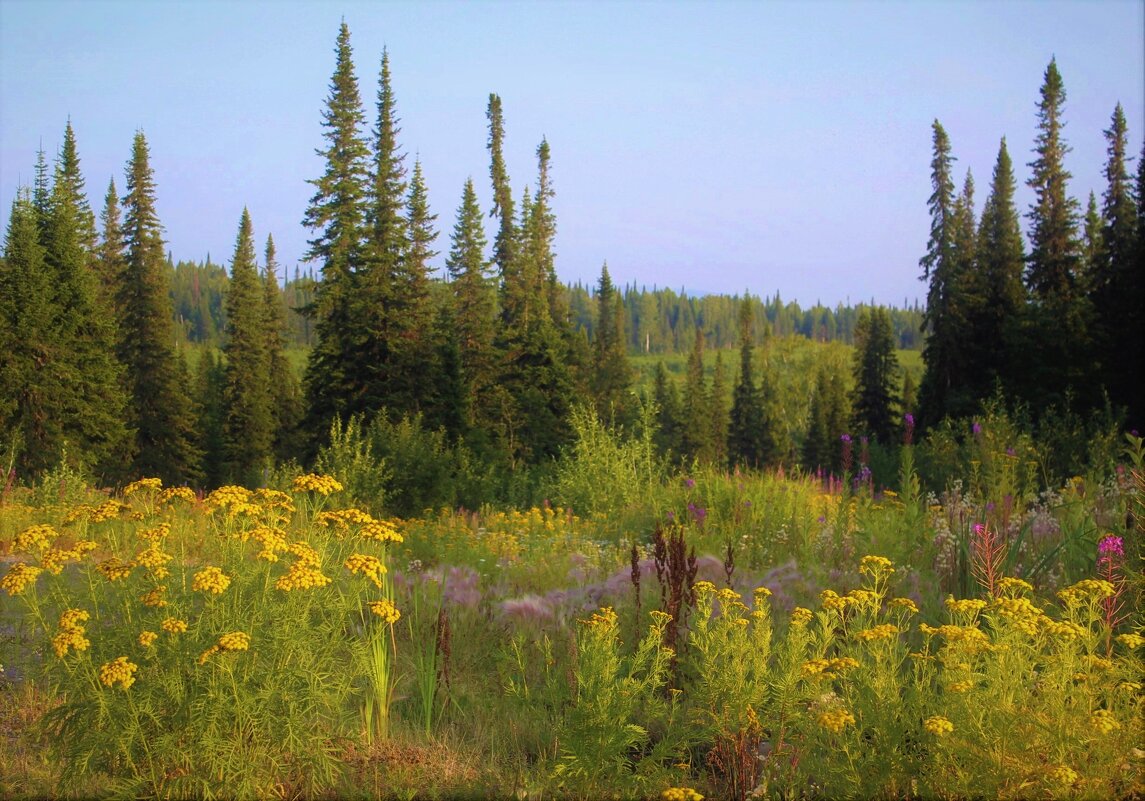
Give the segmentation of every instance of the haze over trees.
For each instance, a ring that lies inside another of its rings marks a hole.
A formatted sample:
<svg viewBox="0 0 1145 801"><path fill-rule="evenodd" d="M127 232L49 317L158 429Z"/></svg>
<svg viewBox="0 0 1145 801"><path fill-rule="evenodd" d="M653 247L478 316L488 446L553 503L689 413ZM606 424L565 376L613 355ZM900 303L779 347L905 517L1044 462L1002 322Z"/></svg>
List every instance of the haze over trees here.
<svg viewBox="0 0 1145 801"><path fill-rule="evenodd" d="M501 492L512 493L515 478L560 460L577 435L572 409L582 404L617 433L649 436L660 454L679 466L710 462L732 470L793 467L839 473L842 435L863 436L882 449L896 447L905 413L915 413L922 431L978 414L999 401L1030 420L1102 412L1139 427L1145 414L1140 368L1145 300L1141 162L1134 179L1125 114L1118 104L1107 128L1106 188L1082 216L1064 165L1066 91L1055 60L1045 69L1027 182L1036 200L1023 214L1016 208L1017 175L1004 135L980 211L971 172L955 174L955 148L940 120L933 121L929 241L920 262L927 307L801 306L777 297L686 296L670 289L615 285L606 263L594 288L560 283L556 268L559 144L540 139L532 183L514 182L505 162L508 112L496 92L486 99L488 165L474 165L474 175L488 175L492 204L482 210L472 176L462 186L450 221L440 221L419 159L408 166L389 54L382 51L369 118L358 83L349 27L342 23L322 118L322 167L301 222L310 232L307 269L283 270L268 232L260 266L252 217L242 208L230 264L176 261L165 250L147 139L136 133L122 186L109 182L98 224L87 196L71 121L52 169L41 151L33 185L16 196L0 262L0 427L9 468L33 478L64 463L111 484L129 475L156 475L175 485L261 484L278 464L313 461L350 422L381 450L405 448L457 466L484 464ZM832 342L853 346L845 358L792 368L787 344L794 336L826 349ZM899 362L896 351L922 348L923 372ZM438 251L444 253L444 275L432 270Z"/></svg>

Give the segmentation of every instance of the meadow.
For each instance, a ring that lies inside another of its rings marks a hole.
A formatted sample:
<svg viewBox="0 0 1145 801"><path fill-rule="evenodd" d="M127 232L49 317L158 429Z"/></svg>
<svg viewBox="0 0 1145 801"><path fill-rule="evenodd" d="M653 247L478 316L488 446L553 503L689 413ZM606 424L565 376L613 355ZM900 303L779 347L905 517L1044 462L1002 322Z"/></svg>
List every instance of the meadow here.
<svg viewBox="0 0 1145 801"><path fill-rule="evenodd" d="M1109 465L1050 483L1036 444L988 418L941 447L905 445L894 453L898 476L876 484L857 445L844 476L667 469L646 439L622 437L590 419L580 419L577 445L554 469L541 504L530 508L434 509L406 519L389 518L364 488L362 461L328 452L317 474L282 468L258 491L226 486L205 495L144 478L116 492L94 490L64 468L0 496L0 795L5 797L498 798L1120 798L1145 794L1141 530L1145 508L1145 446L1129 435ZM919 464L945 477L943 492L924 492Z"/></svg>

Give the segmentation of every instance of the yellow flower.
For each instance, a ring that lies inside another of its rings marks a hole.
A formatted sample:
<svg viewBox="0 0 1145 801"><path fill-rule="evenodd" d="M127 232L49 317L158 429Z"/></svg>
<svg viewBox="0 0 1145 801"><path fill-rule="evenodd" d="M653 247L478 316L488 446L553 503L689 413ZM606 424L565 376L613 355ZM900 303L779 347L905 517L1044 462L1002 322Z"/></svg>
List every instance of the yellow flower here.
<svg viewBox="0 0 1145 801"><path fill-rule="evenodd" d="M863 641L868 642L885 639L890 639L899 633L898 627L892 624L881 624L872 628L859 631L856 636Z"/></svg>
<svg viewBox="0 0 1145 801"><path fill-rule="evenodd" d="M291 591L299 589L309 589L325 586L332 582L330 578L320 572L320 556L312 547L305 543L295 542L288 545L288 550L296 557L296 561L290 565L286 574L275 581L275 588L284 591Z"/></svg>
<svg viewBox="0 0 1145 801"><path fill-rule="evenodd" d="M791 625L799 627L806 626L811 620L813 616L810 610L802 607L796 607L793 611L791 617Z"/></svg>
<svg viewBox="0 0 1145 801"><path fill-rule="evenodd" d="M223 635L219 638L218 647L221 651L243 651L249 649L250 639L249 635L243 632L232 632Z"/></svg>
<svg viewBox="0 0 1145 801"><path fill-rule="evenodd" d="M1048 777L1052 784L1064 787L1070 787L1077 782L1079 775L1073 770L1067 766L1058 764L1049 771Z"/></svg>
<svg viewBox="0 0 1145 801"><path fill-rule="evenodd" d="M924 728L929 732L939 737L943 736L950 733L954 730L953 724L945 716L934 716L924 720Z"/></svg>
<svg viewBox="0 0 1145 801"><path fill-rule="evenodd" d="M877 609L879 601L879 594L865 589L856 589L848 593L847 597L850 602L860 607L865 607L873 610Z"/></svg>
<svg viewBox="0 0 1145 801"><path fill-rule="evenodd" d="M21 562L15 562L0 582L0 588L4 589L11 596L18 595L34 583L39 574L43 572L41 568L25 564Z"/></svg>
<svg viewBox="0 0 1145 801"><path fill-rule="evenodd" d="M197 661L200 666L204 665L210 658L214 654L220 651L218 645L213 645L201 654Z"/></svg>
<svg viewBox="0 0 1145 801"><path fill-rule="evenodd" d="M360 510L353 508L348 509L323 511L316 516L315 520L318 524L341 531L346 531L352 525L364 525L376 522L372 516Z"/></svg>
<svg viewBox="0 0 1145 801"><path fill-rule="evenodd" d="M127 497L137 492L146 491L157 491L162 489L162 483L160 478L142 478L127 485L124 489L123 496Z"/></svg>
<svg viewBox="0 0 1145 801"><path fill-rule="evenodd" d="M830 589L825 589L820 594L820 599L824 610L831 611L844 612L849 604L854 602L852 598L841 597L834 591Z"/></svg>
<svg viewBox="0 0 1145 801"><path fill-rule="evenodd" d="M146 647L150 647L158 637L158 635L155 631L145 630L139 634L138 640L141 646Z"/></svg>
<svg viewBox="0 0 1145 801"><path fill-rule="evenodd" d="M131 562L124 562L116 557L111 557L97 564L97 570L105 576L107 580L112 582L126 579L130 574L135 565Z"/></svg>
<svg viewBox="0 0 1145 801"><path fill-rule="evenodd" d="M144 606L160 608L167 606L168 602L163 598L168 588L164 585L159 585L139 597Z"/></svg>
<svg viewBox="0 0 1145 801"><path fill-rule="evenodd" d="M29 552L33 546L42 551L58 536L58 532L50 525L38 524L27 528L16 536L14 543L14 550L20 552Z"/></svg>
<svg viewBox="0 0 1145 801"><path fill-rule="evenodd" d="M313 491L325 496L342 491L343 487L336 479L327 475L318 475L314 473L296 477L292 484L292 490L296 492L304 492Z"/></svg>
<svg viewBox="0 0 1145 801"><path fill-rule="evenodd" d="M138 666L128 660L127 656L121 656L102 665L100 669L100 680L105 686L114 687L118 682L125 689L129 688L135 681L134 674L138 670Z"/></svg>
<svg viewBox="0 0 1145 801"><path fill-rule="evenodd" d="M703 801L704 797L694 789L686 787L670 787L661 792L661 801Z"/></svg>
<svg viewBox="0 0 1145 801"><path fill-rule="evenodd" d="M1100 600L1111 597L1115 594L1115 588L1113 584L1103 580L1085 579L1057 593L1058 597L1069 607L1077 607L1091 601Z"/></svg>
<svg viewBox="0 0 1145 801"><path fill-rule="evenodd" d="M760 586L753 590L753 595L758 605L760 600L771 597L773 594L771 590L764 586Z"/></svg>
<svg viewBox="0 0 1145 801"><path fill-rule="evenodd" d="M826 659L815 659L804 662L801 666L801 671L804 677L808 677L820 675L829 669L830 665L830 661Z"/></svg>
<svg viewBox="0 0 1145 801"><path fill-rule="evenodd" d="M85 629L79 626L62 629L52 640L52 645L57 657L62 658L68 652L69 648L78 651L86 650L90 646L90 642L85 636Z"/></svg>
<svg viewBox="0 0 1145 801"><path fill-rule="evenodd" d="M367 539L373 539L385 543L391 542L400 544L404 541L404 537L400 534L392 523L388 521L376 521L376 520L362 526L359 532L360 536Z"/></svg>
<svg viewBox="0 0 1145 801"><path fill-rule="evenodd" d="M382 600L374 601L369 604L371 611L387 623L392 624L396 623L400 618L400 611L387 598Z"/></svg>
<svg viewBox="0 0 1145 801"><path fill-rule="evenodd" d="M945 602L946 607L952 616L964 616L971 619L975 617L986 608L987 604L984 600L978 599L956 599L952 596L948 596Z"/></svg>
<svg viewBox="0 0 1145 801"><path fill-rule="evenodd" d="M198 591L209 592L217 595L226 590L232 580L222 572L219 567L209 566L193 575L192 591Z"/></svg>
<svg viewBox="0 0 1145 801"><path fill-rule="evenodd" d="M1068 641L1081 638L1085 636L1086 630L1081 626L1070 621L1056 621L1050 618L1044 616L1040 619L1040 623L1044 630L1052 636L1058 639Z"/></svg>
<svg viewBox="0 0 1145 801"><path fill-rule="evenodd" d="M167 504L171 504L176 500L181 500L188 503L194 503L196 499L195 493L188 487L183 486L164 489L160 495L160 500Z"/></svg>
<svg viewBox="0 0 1145 801"><path fill-rule="evenodd" d="M841 732L847 725L851 725L855 723L855 719L853 715L844 709L838 708L821 713L818 717L818 722L821 727L837 734Z"/></svg>
<svg viewBox="0 0 1145 801"><path fill-rule="evenodd" d="M997 594L1007 596L1016 597L1020 594L1029 594L1033 592L1033 588L1031 584L1019 578L1006 576L1001 578L997 583L996 588Z"/></svg>
<svg viewBox="0 0 1145 801"><path fill-rule="evenodd" d="M386 573L386 567L380 560L373 556L355 553L346 559L344 566L353 574L361 574L370 580L378 587L382 588L382 575Z"/></svg>
<svg viewBox="0 0 1145 801"><path fill-rule="evenodd" d="M917 614L919 611L918 607L912 599L904 597L896 597L889 602L888 607L896 609L902 609L911 614Z"/></svg>
<svg viewBox="0 0 1145 801"><path fill-rule="evenodd" d="M63 549L52 547L45 551L41 560L41 567L46 571L54 575L60 575L65 564L70 561L74 561L80 559L80 554L74 550Z"/></svg>
<svg viewBox="0 0 1145 801"><path fill-rule="evenodd" d="M176 634L185 633L188 629L188 624L183 620L172 617L167 617L161 624L161 628L165 631L171 634Z"/></svg>
<svg viewBox="0 0 1145 801"><path fill-rule="evenodd" d="M1120 728L1120 723L1108 709L1098 709L1091 714L1090 721L1090 725L1101 734L1108 734Z"/></svg>
<svg viewBox="0 0 1145 801"><path fill-rule="evenodd" d="M98 523L117 518L130 511L130 506L118 500L113 499L105 502L95 509L91 514L90 521L93 523Z"/></svg>
<svg viewBox="0 0 1145 801"><path fill-rule="evenodd" d="M1145 644L1145 637L1132 633L1128 633L1126 634L1118 635L1116 639L1128 648L1134 650Z"/></svg>
<svg viewBox="0 0 1145 801"><path fill-rule="evenodd" d="M162 579L170 575L170 571L165 567L166 563L172 560L173 556L164 552L153 544L146 549L138 553L133 560L133 564L147 568L155 579Z"/></svg>
<svg viewBox="0 0 1145 801"><path fill-rule="evenodd" d="M250 536L262 544L263 549L257 554L257 558L272 562L278 561L278 554L287 551L288 547L284 532L280 529L263 526L250 530Z"/></svg>
<svg viewBox="0 0 1145 801"><path fill-rule="evenodd" d="M151 528L144 529L138 532L139 537L151 543L153 548L161 540L169 536L171 528L171 523L165 522Z"/></svg>
<svg viewBox="0 0 1145 801"><path fill-rule="evenodd" d="M878 577L884 574L888 575L894 572L893 563L885 557L873 555L868 555L861 558L859 572L874 577Z"/></svg>

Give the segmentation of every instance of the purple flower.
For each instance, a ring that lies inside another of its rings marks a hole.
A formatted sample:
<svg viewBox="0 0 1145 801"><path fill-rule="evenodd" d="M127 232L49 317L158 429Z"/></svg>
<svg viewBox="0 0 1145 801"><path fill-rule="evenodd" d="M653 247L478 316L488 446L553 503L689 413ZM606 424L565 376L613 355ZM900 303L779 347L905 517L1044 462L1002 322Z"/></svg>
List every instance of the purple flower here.
<svg viewBox="0 0 1145 801"><path fill-rule="evenodd" d="M978 421L974 421L972 425L972 434L976 437L981 434L982 430L981 424Z"/></svg>
<svg viewBox="0 0 1145 801"><path fill-rule="evenodd" d="M913 415L909 413L904 415L904 422L907 428L914 428L915 422Z"/></svg>
<svg viewBox="0 0 1145 801"><path fill-rule="evenodd" d="M1115 555L1120 557L1124 557L1123 538L1110 535L1100 540L1098 547L1099 556L1104 557L1109 557Z"/></svg>
<svg viewBox="0 0 1145 801"><path fill-rule="evenodd" d="M852 439L850 435L845 433L839 439L844 443L851 443Z"/></svg>
<svg viewBox="0 0 1145 801"><path fill-rule="evenodd" d="M1011 457L1012 457L1016 456L1016 452L1014 448L1009 446L1006 450L1006 454Z"/></svg>
<svg viewBox="0 0 1145 801"><path fill-rule="evenodd" d="M684 479L684 484L687 489L691 489L695 487L695 480L690 477Z"/></svg>
<svg viewBox="0 0 1145 801"><path fill-rule="evenodd" d="M696 523L701 526L703 525L707 513L705 508L691 503L689 503L687 508L692 515Z"/></svg>
<svg viewBox="0 0 1145 801"><path fill-rule="evenodd" d="M978 536L983 536L986 532L986 528L985 524L979 523L973 526L974 533Z"/></svg>

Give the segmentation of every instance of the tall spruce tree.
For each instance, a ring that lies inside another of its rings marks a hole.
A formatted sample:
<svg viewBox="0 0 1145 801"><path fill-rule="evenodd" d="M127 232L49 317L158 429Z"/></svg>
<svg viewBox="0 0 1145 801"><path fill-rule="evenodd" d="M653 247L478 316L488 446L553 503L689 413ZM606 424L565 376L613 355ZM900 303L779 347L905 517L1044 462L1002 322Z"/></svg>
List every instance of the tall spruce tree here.
<svg viewBox="0 0 1145 801"><path fill-rule="evenodd" d="M517 313L517 303L508 302L505 296L516 287L516 259L518 247L513 197L503 153L504 145L504 123L501 98L496 94L490 93L486 115L489 124L488 149L490 153L490 172L493 194L490 216L497 218L499 223L493 246L493 262L497 268L501 287L503 314L506 318L506 324L512 324L511 317Z"/></svg>
<svg viewBox="0 0 1145 801"><path fill-rule="evenodd" d="M486 242L480 210L472 178L466 180L451 239L451 249L445 264L450 276L454 307L454 322L458 344L462 390L464 423L468 429L488 428L496 417L495 407L489 405L496 382L496 357L493 346L496 305L495 290L484 253Z"/></svg>
<svg viewBox="0 0 1145 801"><path fill-rule="evenodd" d="M109 186L105 197L105 204L100 216L102 230L96 253L96 262L95 266L99 288L105 307L110 310L113 327L117 327L121 311L116 300L117 288L122 281L126 258L126 247L123 231L119 199L113 177L109 182Z"/></svg>
<svg viewBox="0 0 1145 801"><path fill-rule="evenodd" d="M740 362L739 375L734 387L727 434L727 457L730 466L761 468L768 465L778 456L775 437L760 385L756 383L754 363L754 348L755 340L753 300L746 292L739 306L739 328Z"/></svg>
<svg viewBox="0 0 1145 801"><path fill-rule="evenodd" d="M703 359L704 345L704 336L701 326L697 325L695 329L694 344L687 360L685 382L683 396L684 427L681 439L682 455L687 462L700 458L707 448L710 432L708 406L708 393L706 384Z"/></svg>
<svg viewBox="0 0 1145 801"><path fill-rule="evenodd" d="M1019 359L1020 328L1025 302L1025 288L1022 282L1024 251L1019 218L1014 202L1016 183L1004 136L1000 143L989 195L984 206L978 232L977 267L978 281L982 294L970 321L971 329L969 340L974 348L972 372L976 375L976 383L986 391L977 400L987 397L999 383L1007 388L1011 385L1015 364Z"/></svg>
<svg viewBox="0 0 1145 801"><path fill-rule="evenodd" d="M1102 379L1114 403L1129 407L1132 426L1145 424L1145 389L1139 369L1125 369L1127 365L1140 364L1145 357L1145 272L1138 248L1138 212L1134 202L1132 181L1127 162L1127 122L1119 102L1112 115L1110 127L1105 132L1108 158L1104 171L1106 182L1101 211L1103 247L1091 288L1095 317L1095 352L1101 367Z"/></svg>
<svg viewBox="0 0 1145 801"><path fill-rule="evenodd" d="M659 452L677 458L681 455L684 421L679 392L675 382L669 376L662 360L657 362L653 385L653 398L657 411L657 430L653 439Z"/></svg>
<svg viewBox="0 0 1145 801"><path fill-rule="evenodd" d="M1038 107L1038 134L1036 138L1035 160L1029 164L1033 173L1026 183L1035 191L1035 201L1028 211L1030 248L1026 276L1032 302L1032 333L1039 345L1030 355L1025 395L1037 411L1064 401L1068 392L1080 393L1082 405L1093 402L1092 389L1084 385L1089 372L1088 303L1081 281L1082 262L1077 234L1078 204L1067 192L1067 183L1071 176L1064 166L1064 157L1070 150L1062 137L1065 88L1055 60L1051 60L1045 72Z"/></svg>
<svg viewBox="0 0 1145 801"><path fill-rule="evenodd" d="M919 260L922 271L921 279L929 282L924 320L926 332L923 354L925 369L919 392L919 426L923 428L935 424L947 414L950 393L956 379L956 363L958 330L956 314L957 290L957 262L955 248L955 201L950 140L943 126L936 120L932 123L933 139L933 152L931 164L932 193L928 201L931 217L930 235L926 254Z"/></svg>
<svg viewBox="0 0 1145 801"><path fill-rule="evenodd" d="M620 326L621 320L617 313L621 298L613 286L606 263L602 267L597 289L597 324L594 332L593 349L593 371L591 385L596 410L601 419L608 421L624 420L626 416L628 394L633 379Z"/></svg>
<svg viewBox="0 0 1145 801"><path fill-rule="evenodd" d="M312 452L329 429L332 420L361 410L361 388L358 373L362 342L355 275L362 263L366 233L367 197L369 186L369 147L361 132L366 122L354 69L349 28L343 21L337 40L335 68L322 120L327 147L316 152L326 160L323 174L311 182L316 188L303 217L303 224L316 233L304 258L320 263L321 279L309 312L315 319L314 331L316 340L309 357L305 380L307 411L303 427L314 438L309 445Z"/></svg>
<svg viewBox="0 0 1145 801"><path fill-rule="evenodd" d="M117 353L126 370L126 383L131 399L131 422L136 430L136 453L132 466L137 475L161 477L167 484L193 483L201 478L198 467L201 454L195 444L193 409L180 377L186 372L180 369L174 349L174 329L161 226L155 207L155 184L149 160L149 148L141 130L134 137L132 156L127 167L124 230L126 258L116 305L121 312Z"/></svg>
<svg viewBox="0 0 1145 801"><path fill-rule="evenodd" d="M427 374L438 370L439 343L433 334L435 324L444 324L433 304L430 291L430 261L439 253L431 248L438 235L434 226L438 216L430 211L428 196L420 161L415 161L406 204L408 243L406 254L400 264L394 285L393 303L390 312L396 323L396 344L393 349L395 360L391 396L388 407L410 411L427 410L434 405L435 380L425 380Z"/></svg>
<svg viewBox="0 0 1145 801"><path fill-rule="evenodd" d="M722 465L728 462L728 444L730 425L730 411L728 399L729 391L727 373L724 365L722 351L717 351L708 403L710 415L708 422L710 428L708 457L713 464Z"/></svg>
<svg viewBox="0 0 1145 801"><path fill-rule="evenodd" d="M828 407L828 372L821 366L816 372L816 378L809 405L808 431L802 447L801 460L805 468L812 472L821 469L833 470L832 457L835 451L834 443L829 426Z"/></svg>
<svg viewBox="0 0 1145 801"><path fill-rule="evenodd" d="M197 445L203 456L201 461L204 486L211 488L221 486L225 481L225 468L223 420L224 407L223 394L226 377L224 364L217 356L213 348L208 347L201 350L197 367L194 390L195 394Z"/></svg>
<svg viewBox="0 0 1145 801"><path fill-rule="evenodd" d="M229 481L250 486L257 485L272 461L275 427L270 391L270 362L267 337L265 290L260 281L256 264L252 225L248 210L244 208L239 224L226 299L225 380L223 392L223 424L225 473Z"/></svg>
<svg viewBox="0 0 1145 801"><path fill-rule="evenodd" d="M866 433L881 444L891 444L898 428L894 412L900 403L897 394L900 378L890 313L883 307L864 307L860 312L855 328L855 347L853 367L854 380L853 421L857 431Z"/></svg>
<svg viewBox="0 0 1145 801"><path fill-rule="evenodd" d="M300 447L298 440L298 426L302 413L302 399L298 382L285 354L287 332L284 303L278 280L278 265L273 237L268 234L265 249L265 273L263 279L264 323L264 333L268 362L268 383L271 394L271 408L273 416L273 453L278 461L283 462L297 455Z"/></svg>

